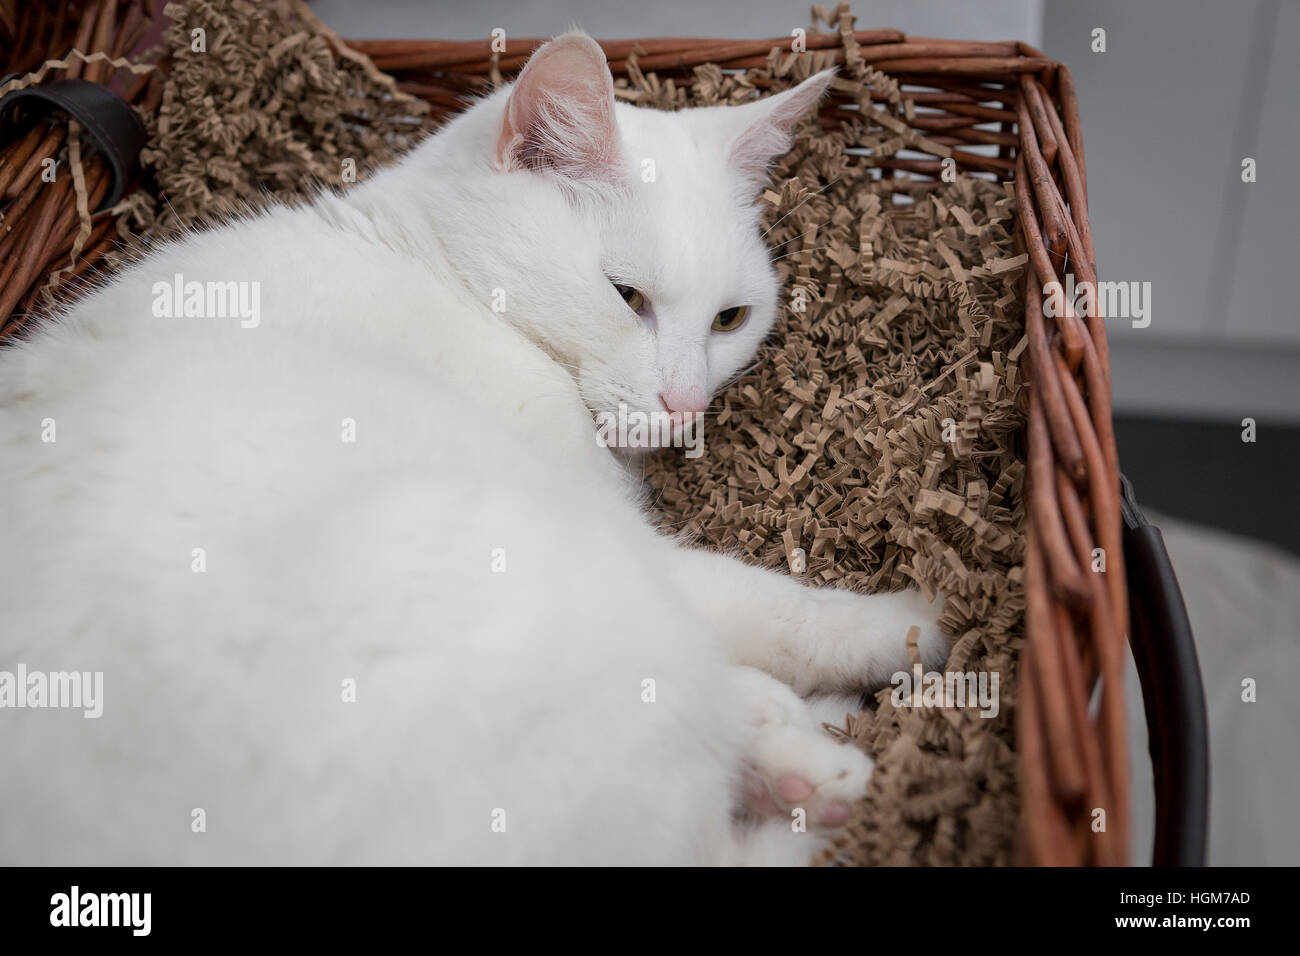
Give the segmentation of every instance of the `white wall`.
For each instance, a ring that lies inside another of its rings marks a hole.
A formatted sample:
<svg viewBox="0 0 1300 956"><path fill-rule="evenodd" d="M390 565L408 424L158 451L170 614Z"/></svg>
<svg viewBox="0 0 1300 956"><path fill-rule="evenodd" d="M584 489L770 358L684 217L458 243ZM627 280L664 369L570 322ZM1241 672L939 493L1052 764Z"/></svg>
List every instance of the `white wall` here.
<svg viewBox="0 0 1300 956"><path fill-rule="evenodd" d="M1045 10L1044 49L1070 67L1078 86L1088 170L1091 218L1101 278L1151 282L1153 311L1149 329L1110 322L1116 411L1190 417L1300 421L1300 321L1291 282L1297 263L1300 205L1289 165L1300 152L1300 135L1295 98L1300 89L1300 62L1288 52L1300 41L1300 4L1275 0L1096 0L1085 4L1050 1ZM1258 161L1258 182L1242 183L1241 162L1247 156ZM1106 29L1107 52L1091 52L1092 30Z"/></svg>
<svg viewBox="0 0 1300 956"><path fill-rule="evenodd" d="M345 37L433 37L449 39L484 39L493 27L501 27L514 36L550 36L576 24L599 38L674 36L708 36L742 38L786 36L793 28L808 26L811 4L789 0L561 0L321 0L311 4L320 16ZM859 29L894 28L920 36L936 36L994 40L1025 39L1034 42L1041 36L1041 0L863 0L853 5ZM833 10L835 0L822 0L822 6Z"/></svg>

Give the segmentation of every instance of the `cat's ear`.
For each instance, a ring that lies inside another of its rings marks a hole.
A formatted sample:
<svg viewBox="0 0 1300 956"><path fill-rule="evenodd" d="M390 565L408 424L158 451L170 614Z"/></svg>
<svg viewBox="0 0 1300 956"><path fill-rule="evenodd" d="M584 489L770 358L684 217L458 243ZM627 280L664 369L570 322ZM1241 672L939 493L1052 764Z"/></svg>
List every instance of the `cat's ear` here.
<svg viewBox="0 0 1300 956"><path fill-rule="evenodd" d="M729 163L757 184L766 183L770 163L789 150L798 121L822 99L835 72L833 68L815 74L795 87L753 103L728 108L731 139L728 149Z"/></svg>
<svg viewBox="0 0 1300 956"><path fill-rule="evenodd" d="M601 47L585 33L571 32L547 42L533 54L518 77L508 99L497 147L497 160L502 169L551 170L569 179L616 181L623 171L614 111L614 87L606 59Z"/></svg>

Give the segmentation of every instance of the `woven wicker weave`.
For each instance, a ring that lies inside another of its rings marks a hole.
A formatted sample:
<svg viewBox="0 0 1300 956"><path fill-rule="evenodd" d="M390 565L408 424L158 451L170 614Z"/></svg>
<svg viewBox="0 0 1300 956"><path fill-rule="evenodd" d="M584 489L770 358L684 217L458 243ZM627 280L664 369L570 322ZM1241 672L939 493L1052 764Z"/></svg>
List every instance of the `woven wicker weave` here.
<svg viewBox="0 0 1300 956"><path fill-rule="evenodd" d="M1101 314L1077 314L1069 304L1058 318L1043 315L1043 287L1072 273L1078 283L1096 282L1079 114L1070 72L1023 42L982 43L910 38L895 30L848 31L802 37L767 40L741 41L696 38L605 41L603 45L615 76L654 71L662 80L690 81L695 67L711 62L729 70L763 66L771 56L811 55L819 68L853 54L897 81L918 110L910 121L909 153L878 161L900 191L916 191L939 176L949 158L962 170L1015 182L1021 237L1032 262L1024 290L1032 372L1027 437L1029 536L1026 564L1028 650L1023 661L1018 736L1022 806L1022 858L1034 864L1118 864L1126 862L1128 777L1124 730L1122 665L1128 613L1122 552L1118 470L1112 423L1107 343ZM86 218L108 187L108 172L92 155L77 180L41 190L33 184L42 159L59 153L66 131L34 133L0 150L0 329L0 337L16 332L55 271L74 258L73 277L96 263L115 241L110 217ZM137 71L120 59L135 48L147 26L141 3L94 2L59 7L72 12L51 20L44 5L0 0L0 31L11 54L3 72L25 74L52 60L67 64L51 74L109 82L147 115L157 113L161 92L156 73ZM350 45L396 79L399 91L427 101L436 118L464 109L472 95L512 76L542 39L512 39L494 53L490 41L354 41ZM833 93L822 106L822 124L833 127L851 114ZM1089 691L1102 680L1101 708L1095 720L1088 716ZM1096 573L1098 548L1104 557L1104 573ZM1099 830L1097 810L1105 810L1105 827ZM72 48L88 55L67 59Z"/></svg>

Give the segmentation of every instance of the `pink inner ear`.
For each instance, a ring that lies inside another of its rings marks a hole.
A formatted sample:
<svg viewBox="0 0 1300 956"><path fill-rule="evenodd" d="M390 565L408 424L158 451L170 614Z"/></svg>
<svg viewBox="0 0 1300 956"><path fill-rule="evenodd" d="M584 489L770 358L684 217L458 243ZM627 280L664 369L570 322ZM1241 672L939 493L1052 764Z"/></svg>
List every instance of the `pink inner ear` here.
<svg viewBox="0 0 1300 956"><path fill-rule="evenodd" d="M582 34L568 34L543 45L531 58L517 80L508 101L497 147L498 162L506 169L551 169L569 178L614 180L622 169L614 111L613 85L603 52L594 41Z"/></svg>
<svg viewBox="0 0 1300 956"><path fill-rule="evenodd" d="M730 149L730 163L750 178L761 181L766 178L768 166L774 159L788 150L791 143L790 133L769 121L762 121L740 133Z"/></svg>
<svg viewBox="0 0 1300 956"><path fill-rule="evenodd" d="M734 108L744 127L730 147L730 162L749 177L760 182L766 181L768 165L790 148L793 132L802 116L811 110L824 94L832 76L832 71L828 70L813 76L791 89L758 102Z"/></svg>

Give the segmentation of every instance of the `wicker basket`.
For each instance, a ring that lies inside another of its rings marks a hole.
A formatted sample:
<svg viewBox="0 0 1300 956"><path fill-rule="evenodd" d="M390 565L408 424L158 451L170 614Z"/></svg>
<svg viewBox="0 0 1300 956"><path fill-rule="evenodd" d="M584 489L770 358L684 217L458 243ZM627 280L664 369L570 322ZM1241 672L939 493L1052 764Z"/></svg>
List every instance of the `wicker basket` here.
<svg viewBox="0 0 1300 956"><path fill-rule="evenodd" d="M1027 634L1017 731L1022 802L1021 860L1036 864L1121 864L1127 861L1129 783L1122 687L1128 617L1118 464L1112 423L1107 343L1101 314L1044 317L1043 288L1072 272L1079 282L1096 282L1079 114L1070 72L1023 42L977 43L907 37L893 29L853 32L859 56L899 82L915 105L913 158L896 157L878 162L900 192L926 189L940 174L948 157L965 171L1015 183L1021 239L1031 261L1024 290L1032 372L1027 431L1029 539L1026 558ZM10 142L0 153L0 200L5 216L0 241L0 323L6 336L17 332L57 270L74 277L96 263L115 240L110 217L87 218L111 187L125 188L99 158L90 157L73 182L48 190L31 186L43 160L63 147L59 131ZM143 3L91 2L53 23L44 16L45 7L0 0L0 28L13 55L4 72L23 75L54 59L50 79L74 76L109 84L148 115L157 111L161 94L157 75L121 59L136 48L148 25ZM426 101L437 118L459 110L490 84L511 77L542 39L514 39L495 53L489 41L354 41L350 45L396 79L398 90ZM619 40L602 43L615 76L636 70L682 81L705 62L730 70L764 65L773 49L793 57L791 37L770 40L676 39ZM843 59L846 36L812 34L800 39L819 67ZM832 93L822 108L823 124L837 124L848 115ZM1089 717L1089 694L1101 679L1099 716ZM1104 556L1104 572L1095 574L1097 548ZM1105 810L1105 829L1096 828L1097 810Z"/></svg>
<svg viewBox="0 0 1300 956"><path fill-rule="evenodd" d="M1118 464L1112 423L1107 343L1102 315L1077 316L1071 307L1049 324L1043 313L1043 287L1073 272L1078 282L1097 282L1077 100L1069 70L1023 42L982 43L910 38L892 29L855 32L859 53L868 64L893 77L918 107L914 152L946 147L943 157L886 159L878 165L895 173L902 191L939 176L945 156L965 170L1015 181L1022 239L1032 261L1025 290L1026 311L1033 375L1027 441L1030 534L1026 566L1028 651L1022 666L1021 709L1018 727L1024 858L1033 864L1120 864L1127 861L1129 775L1122 687L1128 610L1123 561ZM493 53L490 41L354 41L350 44L396 78L400 89L427 100L436 115L464 107L466 92L481 90L484 78L509 78L543 40L517 38ZM764 65L773 47L792 53L793 38L749 41L693 38L603 41L614 75L635 69L682 81L705 62L735 70ZM836 63L844 55L837 35L809 35L803 49ZM847 115L833 94L823 105L823 123L839 124ZM1098 676L1102 687L1100 716L1090 720L1087 701ZM1104 551L1105 573L1092 573L1096 548ZM1093 831L1096 809L1105 810L1105 830ZM969 149L978 144L997 147L995 156Z"/></svg>

